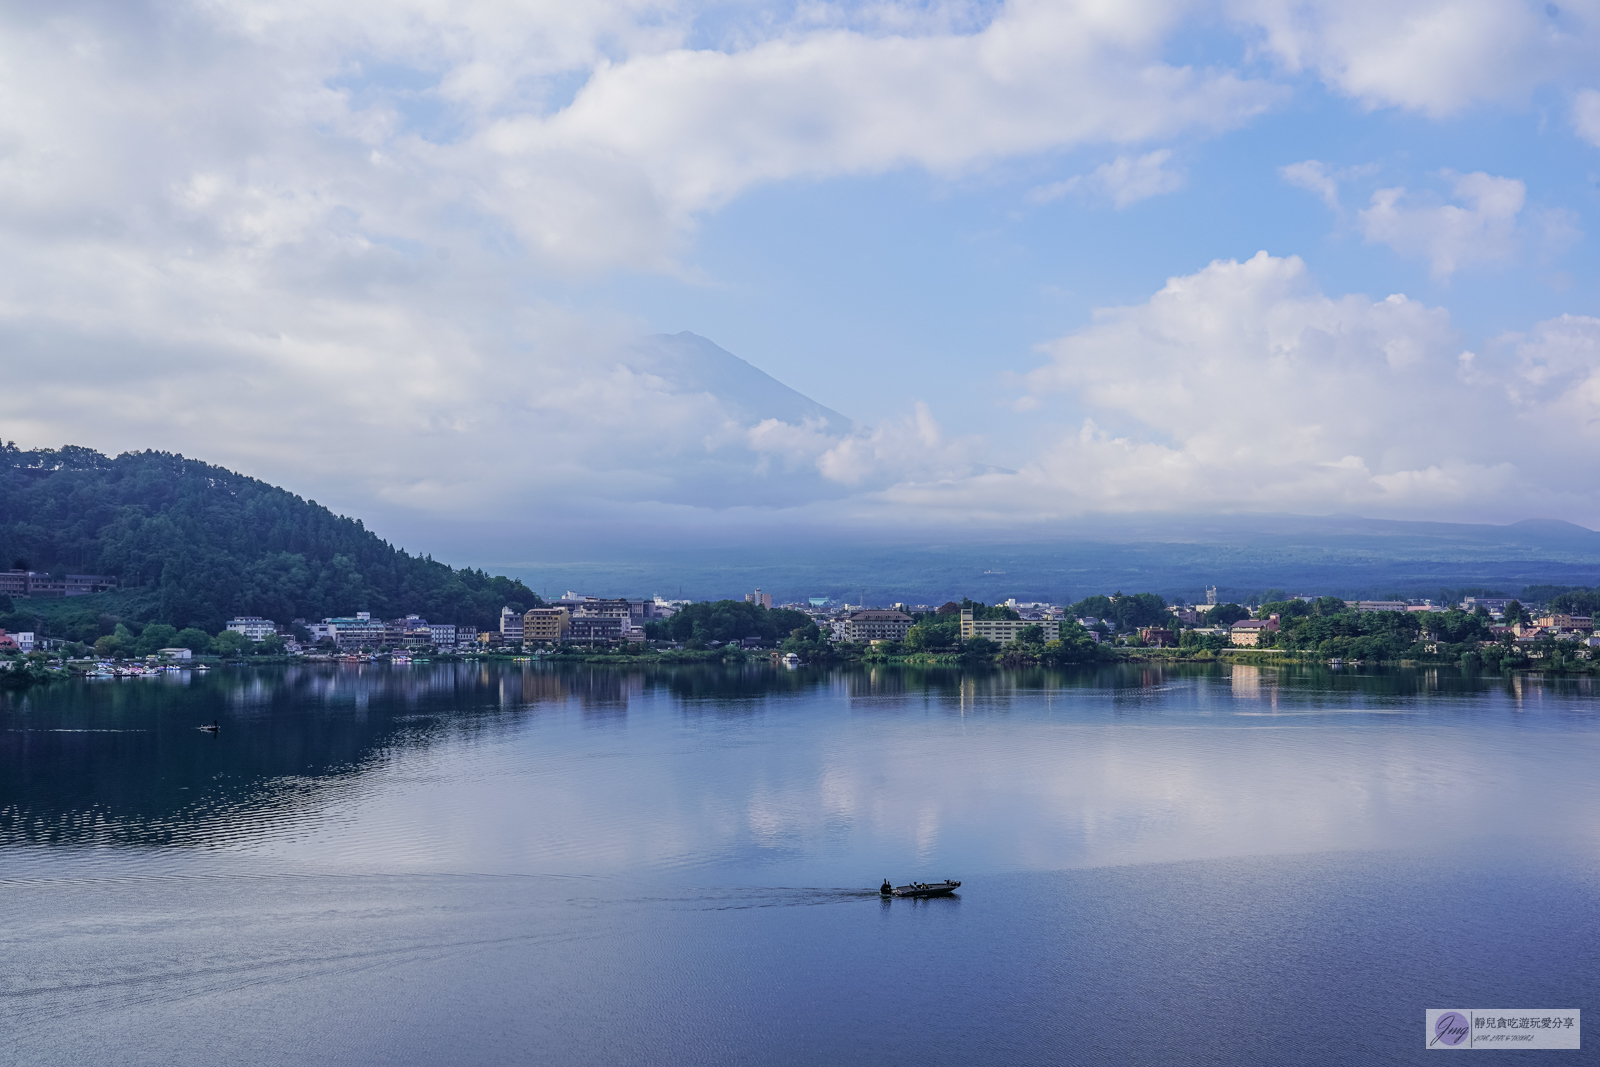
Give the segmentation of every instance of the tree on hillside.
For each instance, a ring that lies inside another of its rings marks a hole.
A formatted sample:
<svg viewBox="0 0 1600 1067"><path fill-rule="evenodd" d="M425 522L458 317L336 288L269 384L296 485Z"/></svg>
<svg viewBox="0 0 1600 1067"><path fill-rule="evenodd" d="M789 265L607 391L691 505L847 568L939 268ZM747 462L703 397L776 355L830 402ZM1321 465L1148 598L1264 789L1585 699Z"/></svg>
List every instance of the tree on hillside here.
<svg viewBox="0 0 1600 1067"><path fill-rule="evenodd" d="M1567 591L1556 595L1547 600L1547 610L1556 613L1592 616L1600 612L1600 589L1579 589Z"/></svg>
<svg viewBox="0 0 1600 1067"><path fill-rule="evenodd" d="M160 649L174 647L179 631L169 624L158 623L145 626L139 636L134 653L139 656L147 656L157 653Z"/></svg>
<svg viewBox="0 0 1600 1067"><path fill-rule="evenodd" d="M236 614L258 614L285 622L297 617L312 619L367 610L383 618L413 611L434 620L491 628L508 599L536 605L540 600L521 582L471 569L458 569L396 549L353 520L264 482L178 455L150 451L109 457L85 448L25 450L0 443L0 558L31 561L33 569L118 575L124 588L149 589L148 621L216 630ZM106 632L91 618L56 636L90 641Z"/></svg>
<svg viewBox="0 0 1600 1067"><path fill-rule="evenodd" d="M757 637L765 644L776 645L790 637L797 628L810 635L816 633L814 623L805 613L789 609L768 609L760 605L744 601L724 600L687 605L666 620L648 622L645 627L646 635L652 639L708 644L713 641L724 643Z"/></svg>
<svg viewBox="0 0 1600 1067"><path fill-rule="evenodd" d="M1017 620L1021 618L1020 614L1016 611L1003 605L997 605L991 606L984 603L964 598L960 605L960 611L971 611L975 620Z"/></svg>
<svg viewBox="0 0 1600 1067"><path fill-rule="evenodd" d="M1206 612L1205 621L1212 626L1230 626L1234 623L1251 617L1248 609L1236 603L1229 603L1215 606Z"/></svg>
<svg viewBox="0 0 1600 1067"><path fill-rule="evenodd" d="M252 643L250 639L239 632L224 629L218 632L213 639L211 649L215 653L222 656L238 655L248 650Z"/></svg>
<svg viewBox="0 0 1600 1067"><path fill-rule="evenodd" d="M1170 618L1164 598L1154 593L1139 593L1118 597L1112 604L1112 612L1120 631L1165 624Z"/></svg>
<svg viewBox="0 0 1600 1067"><path fill-rule="evenodd" d="M203 654L209 650L212 639L210 635L203 630L192 627L188 627L177 633L171 647L185 647L197 654Z"/></svg>
<svg viewBox="0 0 1600 1067"><path fill-rule="evenodd" d="M1077 617L1090 617L1102 619L1112 618L1112 602L1110 598L1103 595L1092 595L1075 603L1068 608L1068 614Z"/></svg>

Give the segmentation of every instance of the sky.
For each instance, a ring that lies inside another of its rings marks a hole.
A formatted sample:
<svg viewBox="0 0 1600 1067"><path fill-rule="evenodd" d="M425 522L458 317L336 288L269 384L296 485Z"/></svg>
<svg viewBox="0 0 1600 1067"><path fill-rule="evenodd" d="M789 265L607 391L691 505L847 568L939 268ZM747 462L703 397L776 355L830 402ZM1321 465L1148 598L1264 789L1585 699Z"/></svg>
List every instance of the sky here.
<svg viewBox="0 0 1600 1067"><path fill-rule="evenodd" d="M1600 256L1600 3L1422 0L896 4L302 0L18 1L0 8L0 433L23 446L177 451L254 475L364 519L418 551L566 517L568 529L626 529L661 540L719 531L926 530L973 538L1095 515L1284 513L1500 523L1550 517L1600 528ZM760 418L634 360L640 338L684 330L707 338L852 422Z"/></svg>

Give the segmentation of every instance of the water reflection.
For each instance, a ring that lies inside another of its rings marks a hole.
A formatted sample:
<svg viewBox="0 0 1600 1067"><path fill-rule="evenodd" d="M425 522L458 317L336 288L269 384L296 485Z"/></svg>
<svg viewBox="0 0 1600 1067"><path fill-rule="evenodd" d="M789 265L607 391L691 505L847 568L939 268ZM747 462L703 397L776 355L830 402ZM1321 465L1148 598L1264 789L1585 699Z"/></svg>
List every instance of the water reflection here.
<svg viewBox="0 0 1600 1067"><path fill-rule="evenodd" d="M438 664L408 666L324 665L175 676L173 680L75 683L0 697L0 845L265 848L276 855L480 869L630 871L874 869L884 856L908 867L942 863L1013 870L1349 847L1406 847L1424 839L1512 829L1528 817L1590 845L1600 840L1600 799L1586 767L1599 754L1591 679L1482 676L1445 669L1379 671L1298 666L1116 666L1076 671L892 668L775 670L763 664L626 670L578 666ZM196 729L218 719L218 736Z"/></svg>
<svg viewBox="0 0 1600 1067"><path fill-rule="evenodd" d="M11 1063L144 1062L409 1062L866 1063L1391 1063L1417 1060L1416 1010L1442 988L1479 1003L1581 1004L1594 998L1593 922L1600 842L1600 719L1589 680L1284 666L965 671L951 668L775 671L762 666L638 670L435 664L399 668L337 665L66 686L0 696L0 878L11 920L0 927L0 994L8 1012ZM883 879L963 879L962 900L880 903L874 887ZM1345 1047L1306 1039L1306 1008L1371 1022ZM896 974L935 975L910 997Z"/></svg>

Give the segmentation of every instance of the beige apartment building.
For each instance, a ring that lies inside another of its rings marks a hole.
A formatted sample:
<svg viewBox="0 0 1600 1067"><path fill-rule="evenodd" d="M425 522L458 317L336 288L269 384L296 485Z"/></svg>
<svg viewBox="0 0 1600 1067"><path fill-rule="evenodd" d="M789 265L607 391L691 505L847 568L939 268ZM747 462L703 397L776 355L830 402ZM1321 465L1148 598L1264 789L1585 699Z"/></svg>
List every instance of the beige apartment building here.
<svg viewBox="0 0 1600 1067"><path fill-rule="evenodd" d="M1233 624L1230 630L1230 643L1236 646L1256 647L1260 645L1262 633L1276 632L1281 628L1278 614L1272 614L1269 618L1241 620Z"/></svg>
<svg viewBox="0 0 1600 1067"><path fill-rule="evenodd" d="M962 610L960 618L962 640L980 637L1002 644L1010 643L1025 629L1032 626L1041 627L1045 642L1059 638L1059 622L1054 619L1028 620L1024 619L983 620L975 619L972 610Z"/></svg>
<svg viewBox="0 0 1600 1067"><path fill-rule="evenodd" d="M1590 630L1594 629L1593 618L1589 616L1574 615L1557 613L1547 613L1533 620L1536 626L1563 629L1569 629Z"/></svg>
<svg viewBox="0 0 1600 1067"><path fill-rule="evenodd" d="M525 644L540 643L560 643L565 639L571 627L571 617L566 608L535 608L525 612L522 618L522 639Z"/></svg>

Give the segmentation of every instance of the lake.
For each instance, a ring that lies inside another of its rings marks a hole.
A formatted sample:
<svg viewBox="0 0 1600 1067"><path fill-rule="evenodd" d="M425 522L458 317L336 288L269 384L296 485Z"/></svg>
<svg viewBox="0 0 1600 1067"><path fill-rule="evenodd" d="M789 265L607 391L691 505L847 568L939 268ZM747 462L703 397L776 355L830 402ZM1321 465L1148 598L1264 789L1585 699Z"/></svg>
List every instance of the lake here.
<svg viewBox="0 0 1600 1067"><path fill-rule="evenodd" d="M683 668L625 669L419 663L247 669L70 683L0 697L0 1064L1369 1064L1422 1062L1426 1007L1595 1008L1600 981L1600 702L1590 681L1468 675L1457 671L1220 667L1047 670ZM881 901L877 884L961 879L953 899ZM1499 1052L1502 1059L1592 1063L1583 1052Z"/></svg>

